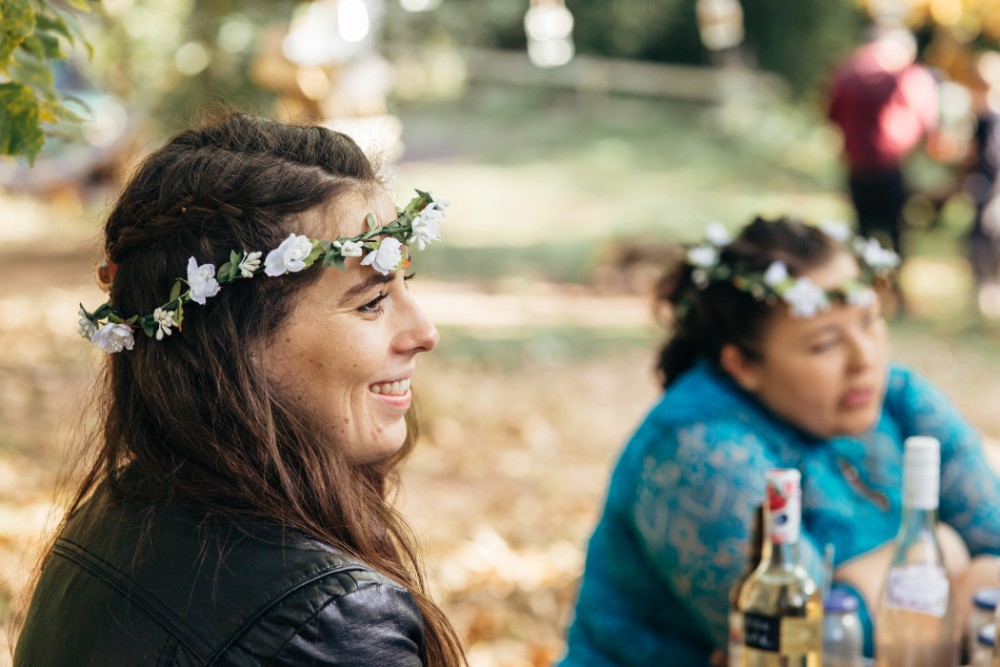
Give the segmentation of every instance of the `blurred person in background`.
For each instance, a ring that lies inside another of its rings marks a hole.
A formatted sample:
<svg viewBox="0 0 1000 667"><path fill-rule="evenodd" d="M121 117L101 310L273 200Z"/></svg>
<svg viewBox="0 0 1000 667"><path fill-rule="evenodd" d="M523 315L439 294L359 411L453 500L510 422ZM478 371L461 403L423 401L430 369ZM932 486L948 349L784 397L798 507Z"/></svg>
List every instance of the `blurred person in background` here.
<svg viewBox="0 0 1000 667"><path fill-rule="evenodd" d="M984 50L973 57L970 88L975 119L975 128L968 161L969 167L962 186L976 204L976 213L969 235L969 256L977 291L977 304L981 313L988 318L1000 318L1000 197L998 191L997 175L1000 168L1000 113L1000 52Z"/></svg>
<svg viewBox="0 0 1000 667"><path fill-rule="evenodd" d="M941 534L958 601L967 615L973 590L1000 581L1000 481L987 462L977 433L937 389L910 369L890 363L888 335L875 289L889 280L899 258L875 242L851 238L846 225L812 226L788 219L757 219L730 242L724 229L710 227L708 241L688 249L686 256L666 273L658 287L657 306L670 316L672 335L660 352L658 367L665 391L623 450L612 475L603 512L591 539L562 667L699 667L726 662L728 593L747 565L753 512L765 495L764 472L774 468L796 468L803 474L801 560L816 582L822 581L822 554L827 544L835 547L832 588L845 588L859 598L868 656L872 654L872 621L902 515L902 442L910 435L932 435L942 441Z"/></svg>
<svg viewBox="0 0 1000 667"><path fill-rule="evenodd" d="M81 307L80 333L111 355L94 392L100 419L87 460L91 462L43 564L15 651L15 665L248 665L457 666L466 662L452 626L426 592L417 546L404 521L387 501L397 464L414 447L410 384L417 354L434 349L439 336L405 288L408 252L436 239L443 204L422 191L403 210L392 205L367 157L348 136L319 127L299 127L238 115L214 125L183 132L145 160L122 193L106 224L104 280L110 288L110 301L91 312Z"/></svg>
<svg viewBox="0 0 1000 667"><path fill-rule="evenodd" d="M889 243L897 254L902 255L903 209L909 195L902 171L902 162L938 124L938 105L936 84L930 73L916 61L916 42L911 33L903 28L874 26L872 38L836 69L829 92L827 115L843 135L843 152L848 170L848 187L860 234L869 237L880 237Z"/></svg>

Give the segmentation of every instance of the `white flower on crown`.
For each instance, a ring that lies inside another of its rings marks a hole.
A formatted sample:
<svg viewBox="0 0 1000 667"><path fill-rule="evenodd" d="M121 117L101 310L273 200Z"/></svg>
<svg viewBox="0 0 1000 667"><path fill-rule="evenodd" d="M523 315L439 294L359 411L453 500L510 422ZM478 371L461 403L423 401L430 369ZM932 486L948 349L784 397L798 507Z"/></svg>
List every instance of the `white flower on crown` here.
<svg viewBox="0 0 1000 667"><path fill-rule="evenodd" d="M343 242L339 241L334 241L332 244L333 247L339 250L342 257L361 257L364 249L363 243L356 241L347 240Z"/></svg>
<svg viewBox="0 0 1000 667"><path fill-rule="evenodd" d="M368 253L361 262L362 266L371 266L374 270L383 275L387 275L392 272L398 269L403 260L402 251L402 243L396 239L391 237L387 237L375 245L375 248Z"/></svg>
<svg viewBox="0 0 1000 667"><path fill-rule="evenodd" d="M874 290L868 287L859 289L851 290L846 293L844 297L846 303L850 305L864 308L873 304L876 299L876 294Z"/></svg>
<svg viewBox="0 0 1000 667"><path fill-rule="evenodd" d="M829 219L821 221L819 225L820 230L828 236L842 243L846 242L850 239L852 232L849 226L844 222L840 220L834 220Z"/></svg>
<svg viewBox="0 0 1000 667"><path fill-rule="evenodd" d="M255 272L260 269L262 252L257 251L246 254L243 260L239 263L238 268L242 277L245 278L252 278Z"/></svg>
<svg viewBox="0 0 1000 667"><path fill-rule="evenodd" d="M415 218L412 223L412 235L406 240L410 244L415 244L417 251L423 251L428 244L433 241L440 240L439 222L443 217L440 211L435 210L428 212L426 211Z"/></svg>
<svg viewBox="0 0 1000 667"><path fill-rule="evenodd" d="M312 243L308 237L292 233L275 249L269 252L264 261L265 267L265 274L271 277L276 277L291 272L298 272L306 268L305 260L311 253L313 249Z"/></svg>
<svg viewBox="0 0 1000 667"><path fill-rule="evenodd" d="M779 260L774 260L769 266L764 275L763 279L764 283L773 288L785 282L789 277L787 267L783 261Z"/></svg>
<svg viewBox="0 0 1000 667"><path fill-rule="evenodd" d="M168 336L172 334L172 327L176 326L174 319L174 311L166 311L159 307L154 310L153 317L158 326L155 336L156 340L163 340L164 335Z"/></svg>
<svg viewBox="0 0 1000 667"><path fill-rule="evenodd" d="M90 340L100 348L110 353L116 353L122 351L123 349L132 350L134 345L134 340L131 327L123 323L108 323L95 331Z"/></svg>
<svg viewBox="0 0 1000 667"><path fill-rule="evenodd" d="M189 260L187 268L187 280L190 290L190 299L204 306L208 297L215 296L220 291L220 286L215 277L216 272L213 264L199 265L193 255Z"/></svg>
<svg viewBox="0 0 1000 667"><path fill-rule="evenodd" d="M687 253L687 258L688 262L695 266L703 268L711 268L718 264L719 258L719 254L716 248L711 246L703 245L690 248Z"/></svg>
<svg viewBox="0 0 1000 667"><path fill-rule="evenodd" d="M811 317L823 310L829 308L829 301L825 292L807 277L800 277L786 290L781 294L783 300L789 307L790 315L794 317Z"/></svg>
<svg viewBox="0 0 1000 667"><path fill-rule="evenodd" d="M715 246L720 247L728 244L731 239L729 232L721 222L717 221L713 221L706 227L705 234L706 239Z"/></svg>
<svg viewBox="0 0 1000 667"><path fill-rule="evenodd" d="M79 335L89 341L97 330L97 326L88 318L86 313L82 306L79 310L80 317L78 331Z"/></svg>
<svg viewBox="0 0 1000 667"><path fill-rule="evenodd" d="M900 264L900 257L893 251L882 247L876 239L857 239L858 249L865 263L877 270L894 268Z"/></svg>

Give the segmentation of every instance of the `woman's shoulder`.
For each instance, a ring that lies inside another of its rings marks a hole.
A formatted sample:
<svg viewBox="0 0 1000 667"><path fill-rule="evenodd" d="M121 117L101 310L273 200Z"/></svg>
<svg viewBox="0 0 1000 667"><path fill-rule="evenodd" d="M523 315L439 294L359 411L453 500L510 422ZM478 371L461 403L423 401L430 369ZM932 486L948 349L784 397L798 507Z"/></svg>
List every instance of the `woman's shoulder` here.
<svg viewBox="0 0 1000 667"><path fill-rule="evenodd" d="M196 656L236 650L260 657L274 654L306 624L315 621L320 610L336 610L335 622L346 627L359 627L374 617L392 615L412 633L420 633L419 613L411 595L403 586L342 550L292 529L260 521L239 521L206 515L184 503L156 503L146 506L116 496L103 489L70 520L53 547L52 558L60 560L60 568L52 568L53 577L97 576L109 590L124 591L130 615L145 617L149 628L168 628Z"/></svg>
<svg viewBox="0 0 1000 667"><path fill-rule="evenodd" d="M701 361L687 371L668 387L649 413L646 420L647 427L660 430L665 428L674 431L692 428L720 433L729 431L754 430L759 428L758 422L766 417L754 400L742 391L725 373L706 361Z"/></svg>

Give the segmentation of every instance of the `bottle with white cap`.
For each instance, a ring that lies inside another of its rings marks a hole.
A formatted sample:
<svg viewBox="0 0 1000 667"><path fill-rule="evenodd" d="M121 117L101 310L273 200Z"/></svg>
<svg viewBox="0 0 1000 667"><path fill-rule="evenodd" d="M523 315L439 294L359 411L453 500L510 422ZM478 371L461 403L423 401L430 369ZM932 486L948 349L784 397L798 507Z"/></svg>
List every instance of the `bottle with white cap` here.
<svg viewBox="0 0 1000 667"><path fill-rule="evenodd" d="M745 667L820 667L822 658L823 625L823 605L821 588L810 576L801 562L798 549L801 519L801 475L797 469L776 469L766 472L765 536L761 563L742 586L738 601L744 622L742 660Z"/></svg>
<svg viewBox="0 0 1000 667"><path fill-rule="evenodd" d="M883 589L880 606L875 625L877 667L957 667L959 654L956 638L954 606L950 581L936 532L940 479L940 443L936 438L916 436L905 440L903 459L903 497L902 520L895 542L894 552Z"/></svg>

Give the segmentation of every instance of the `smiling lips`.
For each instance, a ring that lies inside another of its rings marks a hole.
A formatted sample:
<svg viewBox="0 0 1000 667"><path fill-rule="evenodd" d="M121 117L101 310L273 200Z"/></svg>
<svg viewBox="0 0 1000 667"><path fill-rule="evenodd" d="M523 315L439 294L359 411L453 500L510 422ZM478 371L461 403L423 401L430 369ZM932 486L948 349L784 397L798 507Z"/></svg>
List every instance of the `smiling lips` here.
<svg viewBox="0 0 1000 667"><path fill-rule="evenodd" d="M410 378L390 382L373 384L369 386L369 390L376 395L399 397L408 395L410 387Z"/></svg>

